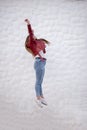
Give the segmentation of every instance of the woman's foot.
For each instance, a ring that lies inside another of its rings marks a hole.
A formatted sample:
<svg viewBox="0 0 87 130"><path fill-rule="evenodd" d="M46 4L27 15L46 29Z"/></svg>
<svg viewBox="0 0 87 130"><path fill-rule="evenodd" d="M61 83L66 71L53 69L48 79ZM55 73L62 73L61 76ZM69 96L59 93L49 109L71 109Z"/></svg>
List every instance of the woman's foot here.
<svg viewBox="0 0 87 130"><path fill-rule="evenodd" d="M47 103L45 99L43 98L40 99L40 100L42 104L47 105Z"/></svg>
<svg viewBox="0 0 87 130"><path fill-rule="evenodd" d="M42 108L43 106L41 100L42 99L36 99L36 102L38 106Z"/></svg>

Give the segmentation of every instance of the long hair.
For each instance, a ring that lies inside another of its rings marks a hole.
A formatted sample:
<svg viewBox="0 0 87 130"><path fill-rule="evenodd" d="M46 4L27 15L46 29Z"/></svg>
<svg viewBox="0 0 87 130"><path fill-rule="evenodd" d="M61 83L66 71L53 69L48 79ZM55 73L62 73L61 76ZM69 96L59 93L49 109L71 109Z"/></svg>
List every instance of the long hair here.
<svg viewBox="0 0 87 130"><path fill-rule="evenodd" d="M29 34L26 38L25 42L25 46L26 50L34 56L34 55L31 49L27 47L27 44L29 44L29 36L30 38ZM42 40L44 43L49 45L50 43L50 42L43 38L39 38L38 40Z"/></svg>
<svg viewBox="0 0 87 130"><path fill-rule="evenodd" d="M44 41L45 44L49 44L51 43L47 40L42 38L38 39Z"/></svg>
<svg viewBox="0 0 87 130"><path fill-rule="evenodd" d="M38 39L44 41L45 44L49 44L51 43L47 40L43 38L40 38ZM29 43L29 37L31 36L28 35L25 41L25 44Z"/></svg>
<svg viewBox="0 0 87 130"><path fill-rule="evenodd" d="M26 38L25 43L26 46L28 42L29 44L29 34Z"/></svg>
<svg viewBox="0 0 87 130"><path fill-rule="evenodd" d="M26 38L25 43L25 48L28 52L32 54L33 57L34 55L31 49L27 47L27 42L29 45L29 34Z"/></svg>

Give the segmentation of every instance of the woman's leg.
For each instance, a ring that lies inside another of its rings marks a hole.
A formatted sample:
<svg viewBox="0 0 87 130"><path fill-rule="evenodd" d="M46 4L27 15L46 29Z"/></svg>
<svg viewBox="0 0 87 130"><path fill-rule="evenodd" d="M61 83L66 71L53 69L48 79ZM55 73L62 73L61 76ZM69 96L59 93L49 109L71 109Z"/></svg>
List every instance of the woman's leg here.
<svg viewBox="0 0 87 130"><path fill-rule="evenodd" d="M42 85L45 72L45 67L41 70L42 72L41 76L40 89L40 96L43 97L43 90Z"/></svg>
<svg viewBox="0 0 87 130"><path fill-rule="evenodd" d="M45 62L44 62L40 60L37 61L39 62L36 61L34 66L36 73L36 81L35 88L37 99L40 99L41 96L43 96L42 88L42 84L44 76L45 70Z"/></svg>
<svg viewBox="0 0 87 130"><path fill-rule="evenodd" d="M41 83L42 71L39 69L37 69L36 72L36 78L35 89L37 98L39 99L41 94L40 95L41 91Z"/></svg>

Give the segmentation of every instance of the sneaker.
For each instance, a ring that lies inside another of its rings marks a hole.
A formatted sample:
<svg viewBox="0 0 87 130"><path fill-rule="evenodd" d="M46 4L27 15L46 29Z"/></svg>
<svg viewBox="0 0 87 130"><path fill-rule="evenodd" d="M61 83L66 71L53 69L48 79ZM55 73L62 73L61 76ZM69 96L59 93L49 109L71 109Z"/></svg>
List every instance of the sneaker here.
<svg viewBox="0 0 87 130"><path fill-rule="evenodd" d="M41 101L41 100L36 99L36 102L38 106L42 108L43 107Z"/></svg>
<svg viewBox="0 0 87 130"><path fill-rule="evenodd" d="M47 103L44 98L42 98L40 99L42 104L47 105Z"/></svg>

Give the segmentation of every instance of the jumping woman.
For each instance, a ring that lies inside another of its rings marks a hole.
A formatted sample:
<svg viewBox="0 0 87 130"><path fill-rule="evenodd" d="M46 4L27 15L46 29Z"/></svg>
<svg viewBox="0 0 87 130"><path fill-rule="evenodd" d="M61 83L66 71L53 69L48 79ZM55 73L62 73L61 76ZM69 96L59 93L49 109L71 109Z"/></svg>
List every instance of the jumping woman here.
<svg viewBox="0 0 87 130"><path fill-rule="evenodd" d="M34 36L34 32L32 28L29 20L27 19L25 19L25 21L27 24L28 32L29 34L26 39L25 43L25 47L27 50L29 52L33 55L35 60L34 65L34 67L36 75L35 91L36 93L36 100L37 104L41 107L43 107L43 103L45 105L47 105L47 103L44 97L42 88L42 84L45 72L45 70L46 60L47 60L45 56L46 52L46 44L50 44L49 43L47 40L40 38L42 39L37 39L35 35Z"/></svg>

